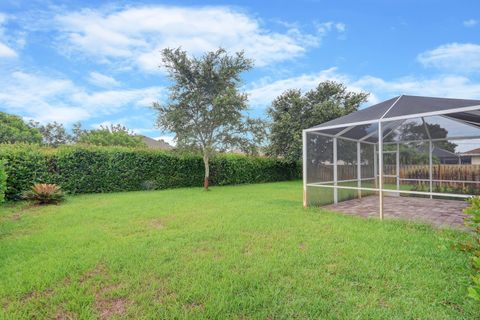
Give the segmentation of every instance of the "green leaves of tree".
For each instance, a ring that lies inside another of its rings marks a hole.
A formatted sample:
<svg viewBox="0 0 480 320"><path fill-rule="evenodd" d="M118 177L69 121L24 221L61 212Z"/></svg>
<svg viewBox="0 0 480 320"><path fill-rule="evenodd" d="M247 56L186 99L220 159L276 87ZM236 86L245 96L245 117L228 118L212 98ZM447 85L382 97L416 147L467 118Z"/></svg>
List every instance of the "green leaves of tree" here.
<svg viewBox="0 0 480 320"><path fill-rule="evenodd" d="M77 141L77 143L93 145L100 146L112 146L135 147L144 147L145 145L140 136L136 136L125 127L119 124L116 125L102 126L99 129L87 131L80 131Z"/></svg>
<svg viewBox="0 0 480 320"><path fill-rule="evenodd" d="M65 144L73 142L73 136L69 135L66 130L63 124L55 122L51 123L47 123L46 125L42 125L37 122L30 121L30 126L38 129L42 136L42 143L47 146L56 147Z"/></svg>
<svg viewBox="0 0 480 320"><path fill-rule="evenodd" d="M238 52L230 56L224 49L209 52L198 58L188 56L186 52L179 49L166 49L162 50L163 64L172 82L170 89L169 101L165 104L154 103L153 107L157 112L157 125L160 129L175 133L178 148L188 148L201 151L205 162L205 186L208 187L209 160L214 152L228 150L237 147L248 152L256 152L258 143L264 139L265 135L264 123L260 120L252 120L245 115L247 108L247 95L239 91L242 73L252 68L253 62L245 57L243 52Z"/></svg>
<svg viewBox="0 0 480 320"><path fill-rule="evenodd" d="M16 143L20 142L29 143L41 143L42 139L42 136L38 129L32 127L25 123L21 117L15 115L11 115L0 111L0 143Z"/></svg>
<svg viewBox="0 0 480 320"><path fill-rule="evenodd" d="M348 92L345 85L331 81L326 81L321 83L314 89L309 91L304 94L299 90L288 90L274 100L268 112L272 122L270 128L270 144L268 148L268 154L274 156L279 156L284 157L290 160L297 160L301 159L302 151L302 130L353 112L357 110L361 103L366 102L368 95L367 93Z"/></svg>

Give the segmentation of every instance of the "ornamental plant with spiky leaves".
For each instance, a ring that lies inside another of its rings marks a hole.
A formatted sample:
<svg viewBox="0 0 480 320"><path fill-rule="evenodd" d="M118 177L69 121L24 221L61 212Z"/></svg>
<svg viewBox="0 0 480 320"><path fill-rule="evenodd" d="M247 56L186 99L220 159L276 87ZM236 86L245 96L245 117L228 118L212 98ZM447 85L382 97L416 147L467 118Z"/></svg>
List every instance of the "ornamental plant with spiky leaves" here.
<svg viewBox="0 0 480 320"><path fill-rule="evenodd" d="M24 193L23 198L35 202L39 204L57 204L64 200L64 195L60 187L55 184L35 184L30 190Z"/></svg>

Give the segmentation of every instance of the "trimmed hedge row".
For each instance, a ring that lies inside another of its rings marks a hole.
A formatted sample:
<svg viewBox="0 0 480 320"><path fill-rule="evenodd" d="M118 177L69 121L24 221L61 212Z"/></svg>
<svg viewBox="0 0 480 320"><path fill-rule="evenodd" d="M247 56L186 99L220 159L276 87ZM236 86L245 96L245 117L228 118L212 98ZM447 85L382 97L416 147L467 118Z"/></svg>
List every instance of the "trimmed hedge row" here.
<svg viewBox="0 0 480 320"><path fill-rule="evenodd" d="M7 182L6 198L12 200L18 199L22 192L30 188L32 184L41 182L46 183L55 183L61 186L64 191L71 193L90 193L172 188L179 187L203 186L204 167L202 158L198 156L181 156L173 153L144 149L134 149L115 147L64 146L56 149L46 148L30 145L0 145L0 159L6 160L5 169L8 177ZM211 161L210 178L211 185L222 185L279 181L300 178L301 169L299 164L278 159L259 157L250 157L238 155L218 155Z"/></svg>

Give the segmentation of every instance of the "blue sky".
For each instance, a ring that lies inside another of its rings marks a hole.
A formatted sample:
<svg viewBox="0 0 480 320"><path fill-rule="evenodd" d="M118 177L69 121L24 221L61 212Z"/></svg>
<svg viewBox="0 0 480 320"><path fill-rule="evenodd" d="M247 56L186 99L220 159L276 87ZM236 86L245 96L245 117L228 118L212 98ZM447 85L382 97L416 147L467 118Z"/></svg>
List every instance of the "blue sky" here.
<svg viewBox="0 0 480 320"><path fill-rule="evenodd" d="M371 92L370 103L375 103L398 94L410 94L467 98L480 98L480 1L393 0L339 1L208 1L118 1L112 2L88 1L15 1L3 0L0 4L0 110L42 122L59 121L69 126L78 120L88 128L111 123L121 123L135 131L152 137L171 136L154 128L154 114L149 108L153 101L164 102L168 95L166 74L158 67L160 60L158 53L161 48L181 46L195 55L222 46L231 51L245 50L247 55L255 60L256 67L244 76L244 90L250 94L251 115L264 118L266 109L274 97L291 88L310 89L321 81L329 79L344 82L351 90Z"/></svg>

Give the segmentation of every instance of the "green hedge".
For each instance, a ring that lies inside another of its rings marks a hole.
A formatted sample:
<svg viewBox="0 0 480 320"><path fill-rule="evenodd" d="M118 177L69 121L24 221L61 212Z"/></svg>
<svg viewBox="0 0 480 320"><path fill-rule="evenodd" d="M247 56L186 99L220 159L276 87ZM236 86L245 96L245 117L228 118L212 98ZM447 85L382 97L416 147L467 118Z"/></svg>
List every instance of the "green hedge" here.
<svg viewBox="0 0 480 320"><path fill-rule="evenodd" d="M5 169L5 164L3 160L0 160L0 203L4 202L6 189L7 187L6 182L7 184L7 177Z"/></svg>
<svg viewBox="0 0 480 320"><path fill-rule="evenodd" d="M159 189L182 187L202 186L203 182L204 168L202 158L198 156L181 156L173 153L144 149L133 149L117 147L103 147L65 146L55 149L20 144L18 145L0 145L0 159L6 160L5 170L8 176L6 195L6 199L18 199L22 191L29 189L32 184L40 182L59 184L64 191L71 193L88 193L141 190L147 187ZM211 174L210 181L212 185L221 185L266 182L288 180L299 178L301 172L299 164L271 158L257 157L250 157L238 155L217 155L211 162Z"/></svg>

